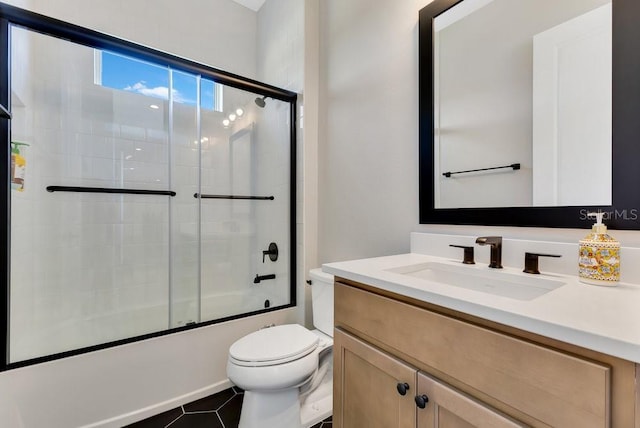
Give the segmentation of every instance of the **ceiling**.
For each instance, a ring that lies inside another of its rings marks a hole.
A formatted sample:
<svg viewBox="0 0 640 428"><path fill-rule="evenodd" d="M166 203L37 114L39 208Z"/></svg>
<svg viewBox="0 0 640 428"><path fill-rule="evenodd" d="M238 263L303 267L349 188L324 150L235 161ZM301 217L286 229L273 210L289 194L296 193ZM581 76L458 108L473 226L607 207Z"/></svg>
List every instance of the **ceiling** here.
<svg viewBox="0 0 640 428"><path fill-rule="evenodd" d="M257 11L261 8L265 1L266 0L233 0L236 2L246 7L255 11Z"/></svg>

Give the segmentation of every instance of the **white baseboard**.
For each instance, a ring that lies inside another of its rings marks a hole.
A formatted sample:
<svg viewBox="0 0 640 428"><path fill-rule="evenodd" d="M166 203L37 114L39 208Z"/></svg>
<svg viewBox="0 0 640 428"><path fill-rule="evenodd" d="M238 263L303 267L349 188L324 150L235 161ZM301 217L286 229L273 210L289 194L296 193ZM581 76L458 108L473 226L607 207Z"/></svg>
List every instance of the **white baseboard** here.
<svg viewBox="0 0 640 428"><path fill-rule="evenodd" d="M82 428L120 428L124 426L147 418L175 408L180 406L230 388L233 384L227 379L222 381L183 395L161 402L128 413L79 427Z"/></svg>

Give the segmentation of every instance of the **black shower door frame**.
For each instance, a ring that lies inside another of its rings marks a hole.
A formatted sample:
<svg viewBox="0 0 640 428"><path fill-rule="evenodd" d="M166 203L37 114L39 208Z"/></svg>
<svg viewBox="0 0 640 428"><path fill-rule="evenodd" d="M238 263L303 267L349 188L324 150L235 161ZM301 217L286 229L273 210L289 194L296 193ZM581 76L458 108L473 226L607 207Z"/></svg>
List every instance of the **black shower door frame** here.
<svg viewBox="0 0 640 428"><path fill-rule="evenodd" d="M0 108L10 110L11 84L11 46L10 33L12 25L92 48L109 51L168 67L174 70L200 75L217 83L288 103L290 107L290 148L289 231L290 265L289 304L161 331L17 362L9 363L9 347L11 240L11 206L10 173L11 149L10 145L11 127L9 115L0 114L0 145L5 148L0 151L0 247L5 251L0 257L0 306L0 372L134 342L258 314L279 310L296 306L296 241L296 118L297 94L293 92L143 46L89 29L15 7L0 3Z"/></svg>

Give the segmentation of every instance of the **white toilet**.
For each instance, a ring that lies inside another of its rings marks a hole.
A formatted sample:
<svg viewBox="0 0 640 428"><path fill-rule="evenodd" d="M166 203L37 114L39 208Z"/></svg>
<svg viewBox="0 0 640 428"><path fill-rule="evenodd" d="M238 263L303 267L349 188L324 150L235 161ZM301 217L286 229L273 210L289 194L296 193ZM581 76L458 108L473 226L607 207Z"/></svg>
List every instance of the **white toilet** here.
<svg viewBox="0 0 640 428"><path fill-rule="evenodd" d="M227 377L236 385L245 390L239 428L308 428L332 414L332 387L333 301L334 295L333 276L322 272L320 268L310 270L314 331L297 324L284 325L267 328L251 333L235 342L230 348L227 366Z"/></svg>

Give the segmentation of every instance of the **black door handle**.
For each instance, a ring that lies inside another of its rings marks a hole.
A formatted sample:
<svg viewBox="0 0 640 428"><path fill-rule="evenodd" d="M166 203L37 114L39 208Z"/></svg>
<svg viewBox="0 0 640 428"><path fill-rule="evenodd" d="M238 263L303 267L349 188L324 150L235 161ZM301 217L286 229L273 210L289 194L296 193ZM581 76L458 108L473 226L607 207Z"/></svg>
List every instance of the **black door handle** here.
<svg viewBox="0 0 640 428"><path fill-rule="evenodd" d="M400 395L404 396L410 388L410 387L408 383L398 383L397 386L397 390Z"/></svg>
<svg viewBox="0 0 640 428"><path fill-rule="evenodd" d="M419 407L420 409L424 409L429 401L427 395L422 394L424 395L419 395L415 397L415 402L418 408Z"/></svg>

